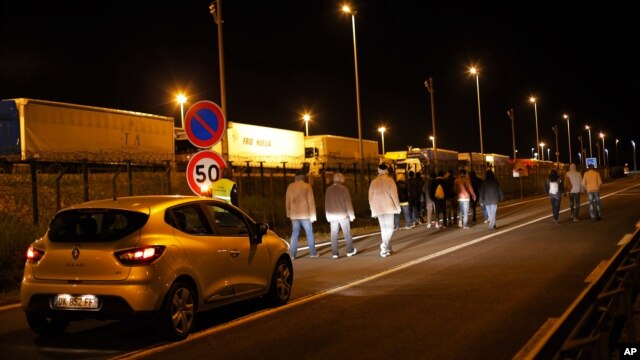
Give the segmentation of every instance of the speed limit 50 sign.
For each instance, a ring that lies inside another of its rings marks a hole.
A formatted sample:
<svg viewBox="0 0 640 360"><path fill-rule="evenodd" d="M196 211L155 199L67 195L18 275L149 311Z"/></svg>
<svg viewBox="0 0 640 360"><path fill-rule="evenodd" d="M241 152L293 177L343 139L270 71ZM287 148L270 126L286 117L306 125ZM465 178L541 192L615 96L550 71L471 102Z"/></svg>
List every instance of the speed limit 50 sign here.
<svg viewBox="0 0 640 360"><path fill-rule="evenodd" d="M213 151L207 150L203 150L194 155L189 162L186 170L187 182L191 190L197 195L201 195L203 190L207 191L211 188L212 183L220 179L225 168L226 164L221 155Z"/></svg>

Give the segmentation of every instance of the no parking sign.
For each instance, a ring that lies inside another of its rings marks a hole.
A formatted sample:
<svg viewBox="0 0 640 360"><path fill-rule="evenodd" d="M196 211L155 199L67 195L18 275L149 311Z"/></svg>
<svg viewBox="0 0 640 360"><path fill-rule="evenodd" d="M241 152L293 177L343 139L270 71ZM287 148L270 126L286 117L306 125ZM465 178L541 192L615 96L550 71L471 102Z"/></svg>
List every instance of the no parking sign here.
<svg viewBox="0 0 640 360"><path fill-rule="evenodd" d="M192 105L188 110L185 117L185 132L190 142L195 146L201 148L210 148L220 141L226 129L226 120L223 111L216 103L209 101L199 101Z"/></svg>
<svg viewBox="0 0 640 360"><path fill-rule="evenodd" d="M192 191L197 195L203 195L211 189L212 183L220 179L226 166L224 159L216 152L208 150L202 150L193 156L189 162L186 170L187 182Z"/></svg>

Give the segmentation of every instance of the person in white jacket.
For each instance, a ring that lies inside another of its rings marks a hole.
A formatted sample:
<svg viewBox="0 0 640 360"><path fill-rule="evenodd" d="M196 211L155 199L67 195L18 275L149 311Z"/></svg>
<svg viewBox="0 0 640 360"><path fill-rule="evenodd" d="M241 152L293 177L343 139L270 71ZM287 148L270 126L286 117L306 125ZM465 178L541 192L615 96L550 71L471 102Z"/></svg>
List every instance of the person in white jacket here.
<svg viewBox="0 0 640 360"><path fill-rule="evenodd" d="M332 255L333 259L339 259L338 238L338 234L341 227L345 239L347 255L349 257L355 255L357 251L353 246L353 242L350 227L350 222L354 220L355 216L350 195L348 188L344 185L345 179L344 175L340 172L336 172L333 177L334 183L326 190L325 199L325 212L327 221L330 223L330 237L332 248Z"/></svg>
<svg viewBox="0 0 640 360"><path fill-rule="evenodd" d="M581 173L576 170L576 165L572 163L570 165L570 170L566 173L565 180L565 191L564 195L570 194L569 195L572 222L573 221L575 222L579 221L580 199L580 194L583 190L582 183L582 177Z"/></svg>
<svg viewBox="0 0 640 360"><path fill-rule="evenodd" d="M393 252L391 244L391 238L393 233L394 219L395 214L399 214L401 210L399 202L397 188L395 182L388 174L387 166L384 163L379 165L378 170L379 175L371 182L369 189L368 196L372 217L378 218L381 230L381 249L380 256L385 257L390 256Z"/></svg>
<svg viewBox="0 0 640 360"><path fill-rule="evenodd" d="M305 180L305 173L297 170L294 183L289 184L286 193L286 216L291 219L292 223L291 250L291 256L295 259L297 255L297 249L300 227L304 228L310 252L310 257L318 257L315 247L315 244L312 223L316 221L316 211L314 197L312 187Z"/></svg>

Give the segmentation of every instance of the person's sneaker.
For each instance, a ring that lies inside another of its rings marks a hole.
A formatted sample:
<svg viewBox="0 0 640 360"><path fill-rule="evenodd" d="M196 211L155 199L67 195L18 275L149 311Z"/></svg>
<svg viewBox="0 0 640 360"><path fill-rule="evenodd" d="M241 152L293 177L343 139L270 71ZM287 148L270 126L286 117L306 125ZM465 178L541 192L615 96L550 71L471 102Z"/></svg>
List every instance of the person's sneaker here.
<svg viewBox="0 0 640 360"><path fill-rule="evenodd" d="M356 255L357 251L357 250L355 247L352 252L348 252L347 255L348 257L352 257L352 256Z"/></svg>
<svg viewBox="0 0 640 360"><path fill-rule="evenodd" d="M309 256L312 258L316 258L320 256L317 252L316 254L313 254Z"/></svg>
<svg viewBox="0 0 640 360"><path fill-rule="evenodd" d="M484 220L483 223L485 223L485 224L490 222L488 221L490 220Z"/></svg>
<svg viewBox="0 0 640 360"><path fill-rule="evenodd" d="M393 251L389 250L385 251L381 251L380 256L384 258L389 256L393 254Z"/></svg>
<svg viewBox="0 0 640 360"><path fill-rule="evenodd" d="M463 226L463 229L469 229L469 226Z"/></svg>
<svg viewBox="0 0 640 360"><path fill-rule="evenodd" d="M574 218L573 221L575 222L579 222L579 218Z"/></svg>
<svg viewBox="0 0 640 360"><path fill-rule="evenodd" d="M463 221L459 221L458 224L458 228L462 228L463 227L462 222Z"/></svg>
<svg viewBox="0 0 640 360"><path fill-rule="evenodd" d="M411 229L413 226L405 226L404 229L407 230Z"/></svg>
<svg viewBox="0 0 640 360"><path fill-rule="evenodd" d="M338 259L339 257L339 255L332 255L333 260L334 259Z"/></svg>
<svg viewBox="0 0 640 360"><path fill-rule="evenodd" d="M431 223L427 223L427 228L431 228L432 226L432 224Z"/></svg>

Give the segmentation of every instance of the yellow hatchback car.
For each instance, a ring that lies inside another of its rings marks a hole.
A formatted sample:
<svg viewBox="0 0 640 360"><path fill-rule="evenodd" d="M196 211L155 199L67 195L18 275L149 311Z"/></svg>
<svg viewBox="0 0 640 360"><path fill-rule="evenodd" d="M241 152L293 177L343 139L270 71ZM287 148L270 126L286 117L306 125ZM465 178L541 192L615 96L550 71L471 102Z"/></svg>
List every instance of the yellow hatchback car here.
<svg viewBox="0 0 640 360"><path fill-rule="evenodd" d="M138 196L83 203L58 212L53 219L45 236L32 244L28 251L20 296L29 326L40 335L54 335L63 332L71 321L89 318L118 319L140 316L149 318L163 337L174 340L184 339L192 330L197 313L244 299L262 297L273 305L285 304L290 297L293 281L293 270L288 243L270 230L266 224L257 223L237 207L209 198L185 196Z"/></svg>

